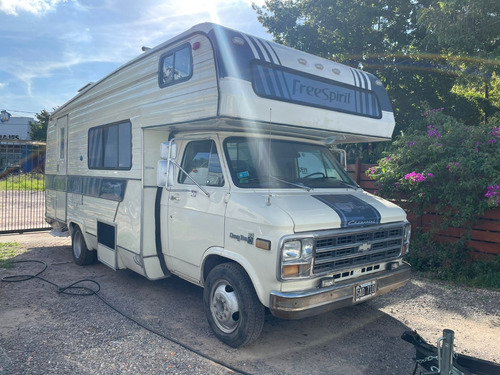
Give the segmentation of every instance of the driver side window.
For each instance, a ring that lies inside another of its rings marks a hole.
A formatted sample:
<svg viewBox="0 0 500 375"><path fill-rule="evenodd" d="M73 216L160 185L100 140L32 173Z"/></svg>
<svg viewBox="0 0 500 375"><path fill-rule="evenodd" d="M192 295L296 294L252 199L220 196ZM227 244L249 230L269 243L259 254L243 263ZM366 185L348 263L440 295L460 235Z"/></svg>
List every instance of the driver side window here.
<svg viewBox="0 0 500 375"><path fill-rule="evenodd" d="M224 179L220 162L214 140L204 140L202 141L192 141L187 146L183 158L181 166L187 173L187 175L181 171L179 175L178 182L182 184L195 185L194 181L202 186L224 186Z"/></svg>

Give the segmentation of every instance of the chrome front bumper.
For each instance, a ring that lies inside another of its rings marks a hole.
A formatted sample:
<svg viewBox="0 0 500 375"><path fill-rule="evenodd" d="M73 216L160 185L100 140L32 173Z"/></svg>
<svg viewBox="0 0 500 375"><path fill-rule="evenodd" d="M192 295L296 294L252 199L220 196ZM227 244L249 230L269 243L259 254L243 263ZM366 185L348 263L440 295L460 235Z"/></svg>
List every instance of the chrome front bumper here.
<svg viewBox="0 0 500 375"><path fill-rule="evenodd" d="M355 304L354 293L356 286L371 281L376 280L377 284L377 290L372 298L388 293L405 285L410 278L411 272L410 264L404 263L400 267L394 270L389 270L353 280L349 280L329 287L297 292L284 292L272 291L270 297L270 310L274 316L286 319L298 319L312 316L343 307L349 306Z"/></svg>

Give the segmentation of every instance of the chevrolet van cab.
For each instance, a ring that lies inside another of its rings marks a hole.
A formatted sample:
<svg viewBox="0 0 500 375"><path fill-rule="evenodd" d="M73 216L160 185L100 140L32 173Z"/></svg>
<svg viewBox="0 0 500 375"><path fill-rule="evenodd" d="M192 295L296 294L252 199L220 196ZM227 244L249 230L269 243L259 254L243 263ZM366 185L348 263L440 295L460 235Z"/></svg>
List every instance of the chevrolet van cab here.
<svg viewBox="0 0 500 375"><path fill-rule="evenodd" d="M401 287L409 280L410 266L402 260L408 249L411 229L402 208L364 191L350 178L333 150L337 144L390 140L395 125L389 98L381 82L371 74L211 23L203 23L146 52L99 81L83 87L77 95L53 113L48 126L46 176L46 219L57 231L70 231L74 261L83 266L98 260L115 270L130 269L152 280L175 275L203 287L206 319L218 338L234 348L256 341L263 327L265 310L284 319L297 319L362 302Z"/></svg>

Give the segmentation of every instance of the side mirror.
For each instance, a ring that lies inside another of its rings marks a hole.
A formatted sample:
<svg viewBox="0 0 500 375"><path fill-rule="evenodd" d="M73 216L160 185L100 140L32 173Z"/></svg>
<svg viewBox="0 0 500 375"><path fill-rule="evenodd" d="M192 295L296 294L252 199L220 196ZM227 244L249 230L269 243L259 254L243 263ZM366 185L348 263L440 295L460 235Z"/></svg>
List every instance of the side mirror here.
<svg viewBox="0 0 500 375"><path fill-rule="evenodd" d="M173 140L169 142L165 142L161 144L160 155L161 159L165 160L174 159L176 158L177 150L176 144Z"/></svg>
<svg viewBox="0 0 500 375"><path fill-rule="evenodd" d="M177 149L175 142L173 140L169 142L162 142L160 149L160 156L162 160L159 160L157 164L157 186L162 187L167 187L173 185L173 177L175 172L174 167L174 162L171 161L176 159Z"/></svg>
<svg viewBox="0 0 500 375"><path fill-rule="evenodd" d="M345 150L343 149L334 148L332 151L337 154L339 158L339 162L343 167L346 172L347 170L347 154Z"/></svg>
<svg viewBox="0 0 500 375"><path fill-rule="evenodd" d="M157 164L157 187L167 187L173 185L173 177L175 172L174 169L174 164L166 160L159 160Z"/></svg>

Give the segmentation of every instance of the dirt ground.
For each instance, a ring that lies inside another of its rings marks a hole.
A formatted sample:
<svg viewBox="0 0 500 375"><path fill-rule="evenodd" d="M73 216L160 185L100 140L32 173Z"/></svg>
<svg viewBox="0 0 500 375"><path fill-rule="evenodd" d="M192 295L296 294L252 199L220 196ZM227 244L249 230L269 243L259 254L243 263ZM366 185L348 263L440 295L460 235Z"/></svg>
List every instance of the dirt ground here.
<svg viewBox="0 0 500 375"><path fill-rule="evenodd" d="M148 331L117 313L95 296L74 296L57 293L56 286L35 279L18 283L0 282L0 375L26 374L231 374L234 369L251 374L411 374L413 370L414 347L399 338L405 330L416 330L425 340L434 345L444 329L455 330L455 350L460 353L500 363L500 292L458 287L417 278L400 290L359 305L304 320L286 321L267 315L262 336L252 345L238 349L229 348L216 339L208 326L203 313L201 289L175 277L157 281L150 281L128 270L114 271L101 264L80 267L72 263L69 238L53 238L47 232L0 236L0 242L18 242L28 249L16 260L43 260L48 266L42 277L61 286L83 279L96 280L100 286L99 295L116 308L156 331L192 349L188 349ZM11 275L32 274L41 270L41 264L21 263L10 269L0 269L0 278Z"/></svg>

